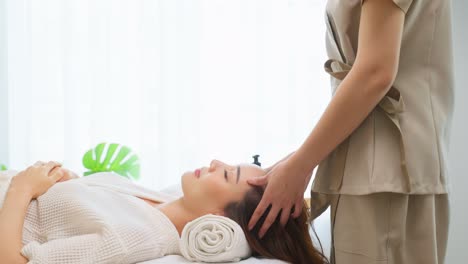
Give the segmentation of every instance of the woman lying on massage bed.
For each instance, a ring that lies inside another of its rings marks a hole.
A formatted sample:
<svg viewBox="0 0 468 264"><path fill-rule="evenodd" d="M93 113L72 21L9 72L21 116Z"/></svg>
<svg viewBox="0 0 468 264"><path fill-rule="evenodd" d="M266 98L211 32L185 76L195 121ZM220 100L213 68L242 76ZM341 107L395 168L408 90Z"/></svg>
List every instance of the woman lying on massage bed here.
<svg viewBox="0 0 468 264"><path fill-rule="evenodd" d="M262 239L257 236L259 227L263 224L264 217L252 231L248 231L248 222L262 196L263 189L249 185L246 179L263 175L265 171L257 165L247 164L233 166L214 160L210 165L182 175L182 186L183 196L175 198L167 194L150 190L134 184L129 180L111 173L100 173L80 178L56 162L38 162L12 178L2 206L2 198L0 193L0 259L2 263L86 263L136 263L172 254L180 254L179 240L184 227L191 221L208 214L225 216L237 222L244 232L253 255L278 259L293 263L326 263L326 258L313 246L309 233L309 228L305 206L298 218L291 218L283 228L278 218Z"/></svg>

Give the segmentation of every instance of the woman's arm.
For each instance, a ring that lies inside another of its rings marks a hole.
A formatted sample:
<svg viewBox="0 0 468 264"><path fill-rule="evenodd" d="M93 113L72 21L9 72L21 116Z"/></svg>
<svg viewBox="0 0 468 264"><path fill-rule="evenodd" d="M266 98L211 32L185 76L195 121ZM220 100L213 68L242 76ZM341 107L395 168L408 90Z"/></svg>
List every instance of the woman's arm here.
<svg viewBox="0 0 468 264"><path fill-rule="evenodd" d="M22 246L22 233L24 221L29 204L32 199L31 195L11 187L7 193L3 206L0 211L0 255L0 259L6 263L27 263L27 259L20 254Z"/></svg>
<svg viewBox="0 0 468 264"><path fill-rule="evenodd" d="M23 227L28 207L32 199L36 198L43 194L64 175L59 169L61 165L53 161L48 163L40 165L34 165L16 175L12 179L8 190L5 199L3 206L0 210L0 260L4 263L26 263L29 261L20 254L22 247L22 243Z"/></svg>

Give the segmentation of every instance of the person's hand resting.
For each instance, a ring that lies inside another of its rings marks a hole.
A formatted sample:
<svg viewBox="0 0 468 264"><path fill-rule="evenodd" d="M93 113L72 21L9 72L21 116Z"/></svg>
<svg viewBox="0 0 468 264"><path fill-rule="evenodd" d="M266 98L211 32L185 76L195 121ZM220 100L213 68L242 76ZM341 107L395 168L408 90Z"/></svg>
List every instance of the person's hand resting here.
<svg viewBox="0 0 468 264"><path fill-rule="evenodd" d="M56 182L64 182L73 179L79 178L79 176L74 172L62 166L61 165L58 169L57 167L58 172L62 174L62 177ZM36 165L45 164L45 162L39 161L38 161L33 165Z"/></svg>
<svg viewBox="0 0 468 264"><path fill-rule="evenodd" d="M63 175L58 181L58 182L62 182L67 181L73 179L79 178L79 176L74 172L70 170L63 167L58 168Z"/></svg>
<svg viewBox="0 0 468 264"><path fill-rule="evenodd" d="M249 179L247 183L258 186L266 186L264 194L252 216L249 223L249 230L253 229L257 222L271 204L271 208L259 232L259 236L263 237L280 213L280 222L284 227L291 215L296 218L300 215L303 207L304 199L304 192L310 180L314 168L310 169L305 169L294 156L293 153L290 157L278 163L271 168L267 169L267 174L260 177ZM290 213L294 207L294 214Z"/></svg>
<svg viewBox="0 0 468 264"><path fill-rule="evenodd" d="M38 162L23 171L19 172L16 176L12 178L11 183L9 188L17 190L25 194L30 195L31 198L34 199L40 196L44 193L64 176L64 172L61 168L61 163L51 161L47 163Z"/></svg>

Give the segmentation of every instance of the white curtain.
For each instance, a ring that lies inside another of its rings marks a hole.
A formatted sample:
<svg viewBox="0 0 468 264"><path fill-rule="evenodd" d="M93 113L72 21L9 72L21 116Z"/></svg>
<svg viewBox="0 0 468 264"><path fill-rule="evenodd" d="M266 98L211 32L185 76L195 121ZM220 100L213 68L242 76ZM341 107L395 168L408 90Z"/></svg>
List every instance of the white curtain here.
<svg viewBox="0 0 468 264"><path fill-rule="evenodd" d="M142 168L140 184L156 189L179 183L182 172L208 165L213 157L231 163L252 162L252 155L261 154L260 160L266 167L297 148L311 131L330 99L328 79L322 65L326 58L324 43L324 15L325 0L147 0L0 0L0 107L0 140L2 144L0 154L10 168L21 169L37 160L58 160L80 174L85 171L81 161L83 153L101 142L115 142L129 146L140 156ZM325 217L316 222L323 243L329 239Z"/></svg>
<svg viewBox="0 0 468 264"><path fill-rule="evenodd" d="M213 157L231 163L252 162L251 155L260 154L262 164L268 165L297 148L312 129L330 99L328 78L321 68L326 57L324 43L324 0L234 0L230 1L210 0L4 0L5 16L6 56L7 85L2 86L0 95L7 95L8 119L0 125L8 131L7 152L9 168L23 168L37 160L58 160L79 173L84 171L81 161L84 152L101 142L115 142L129 146L141 157L142 177L139 183L149 187L160 188L179 182L182 172L207 165Z"/></svg>

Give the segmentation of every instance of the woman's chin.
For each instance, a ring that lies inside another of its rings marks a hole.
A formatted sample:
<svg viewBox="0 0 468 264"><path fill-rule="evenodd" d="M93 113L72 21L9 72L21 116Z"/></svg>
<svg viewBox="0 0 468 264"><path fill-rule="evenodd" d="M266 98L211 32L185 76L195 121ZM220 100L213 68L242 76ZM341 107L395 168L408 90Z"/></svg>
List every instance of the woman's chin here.
<svg viewBox="0 0 468 264"><path fill-rule="evenodd" d="M197 180L193 172L187 171L189 172L185 172L181 177L181 184L183 192L185 193L185 188L189 188L193 187L194 180Z"/></svg>
<svg viewBox="0 0 468 264"><path fill-rule="evenodd" d="M188 172L183 173L182 178L182 183L185 180L187 180L191 178L195 178L194 179L196 178L194 174L194 172L190 171L186 171Z"/></svg>

